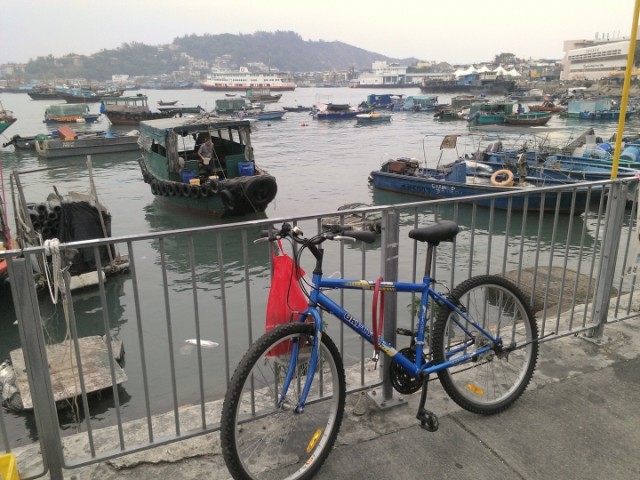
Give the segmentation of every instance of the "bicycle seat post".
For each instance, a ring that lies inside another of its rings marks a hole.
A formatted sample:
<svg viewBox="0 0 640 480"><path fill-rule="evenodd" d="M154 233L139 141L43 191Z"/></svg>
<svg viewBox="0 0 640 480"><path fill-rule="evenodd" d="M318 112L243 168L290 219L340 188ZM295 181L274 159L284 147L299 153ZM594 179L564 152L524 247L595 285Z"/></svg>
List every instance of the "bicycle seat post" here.
<svg viewBox="0 0 640 480"><path fill-rule="evenodd" d="M424 276L426 277L430 276L430 273L436 244L432 243L428 243L427 254L425 264L425 269Z"/></svg>

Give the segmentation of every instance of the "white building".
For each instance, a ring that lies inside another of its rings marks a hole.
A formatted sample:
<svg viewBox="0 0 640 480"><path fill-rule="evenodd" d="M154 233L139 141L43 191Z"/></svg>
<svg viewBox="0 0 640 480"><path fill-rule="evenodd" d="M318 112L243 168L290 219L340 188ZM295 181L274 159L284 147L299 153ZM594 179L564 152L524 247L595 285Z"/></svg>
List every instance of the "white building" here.
<svg viewBox="0 0 640 480"><path fill-rule="evenodd" d="M603 39L587 40L576 40L566 41L564 47L564 56L560 80L599 80L626 69L627 60L630 44L630 39L619 38L611 41L603 35Z"/></svg>

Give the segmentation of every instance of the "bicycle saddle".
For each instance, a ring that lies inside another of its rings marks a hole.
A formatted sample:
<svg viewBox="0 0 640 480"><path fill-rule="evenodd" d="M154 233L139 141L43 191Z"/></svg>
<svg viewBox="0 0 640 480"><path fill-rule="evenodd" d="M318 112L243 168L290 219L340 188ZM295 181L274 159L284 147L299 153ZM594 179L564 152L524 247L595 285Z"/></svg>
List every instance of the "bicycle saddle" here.
<svg viewBox="0 0 640 480"><path fill-rule="evenodd" d="M459 232L459 227L457 223L453 221L441 221L434 224L424 227L413 229L408 233L409 237L415 240L428 243L429 244L437 245L443 241L453 241L453 240Z"/></svg>

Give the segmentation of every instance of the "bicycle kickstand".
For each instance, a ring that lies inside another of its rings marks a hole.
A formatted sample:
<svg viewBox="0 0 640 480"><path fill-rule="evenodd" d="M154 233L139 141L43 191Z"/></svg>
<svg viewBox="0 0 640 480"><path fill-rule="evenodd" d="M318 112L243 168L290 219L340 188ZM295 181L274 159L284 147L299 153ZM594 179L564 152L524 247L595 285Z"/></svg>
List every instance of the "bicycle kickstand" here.
<svg viewBox="0 0 640 480"><path fill-rule="evenodd" d="M430 432L434 432L438 430L439 426L438 418L435 413L429 410L425 409L425 405L427 397L429 374L423 376L423 382L421 396L418 411L416 418L420 420L422 428Z"/></svg>

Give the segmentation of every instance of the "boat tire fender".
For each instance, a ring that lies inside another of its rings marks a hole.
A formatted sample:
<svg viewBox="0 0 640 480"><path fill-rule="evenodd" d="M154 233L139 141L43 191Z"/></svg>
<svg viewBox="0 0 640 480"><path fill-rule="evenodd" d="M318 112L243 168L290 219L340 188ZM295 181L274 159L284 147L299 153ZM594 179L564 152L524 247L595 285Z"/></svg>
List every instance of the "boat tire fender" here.
<svg viewBox="0 0 640 480"><path fill-rule="evenodd" d="M153 179L150 184L151 186L151 190L152 194L156 195L160 193L158 189L159 185L157 180Z"/></svg>
<svg viewBox="0 0 640 480"><path fill-rule="evenodd" d="M245 194L247 198L253 205L261 207L265 206L275 198L277 191L277 184L274 178L270 176L254 176L251 180L245 187Z"/></svg>
<svg viewBox="0 0 640 480"><path fill-rule="evenodd" d="M211 193L211 187L207 184L202 184L200 187L200 192L201 196L205 198L209 196Z"/></svg>
<svg viewBox="0 0 640 480"><path fill-rule="evenodd" d="M225 188L220 190L220 195L224 206L226 211L233 212L236 208L236 200L234 195L229 189Z"/></svg>
<svg viewBox="0 0 640 480"><path fill-rule="evenodd" d="M174 196L179 195L180 193L180 184L176 182L174 182L169 184L169 195Z"/></svg>
<svg viewBox="0 0 640 480"><path fill-rule="evenodd" d="M212 194L216 194L219 193L220 189L219 183L216 181L212 181L210 184L209 189L210 187L210 191Z"/></svg>
<svg viewBox="0 0 640 480"><path fill-rule="evenodd" d="M504 187L512 186L514 181L514 175L510 170L506 169L498 170L491 175L491 184L495 186ZM504 180L498 180L499 177L505 177Z"/></svg>
<svg viewBox="0 0 640 480"><path fill-rule="evenodd" d="M180 188L182 196L187 197L191 196L190 195L190 185L188 184L182 183L184 184L180 184Z"/></svg>
<svg viewBox="0 0 640 480"><path fill-rule="evenodd" d="M194 198L198 198L201 196L200 187L201 186L193 185L189 185L189 197Z"/></svg>

